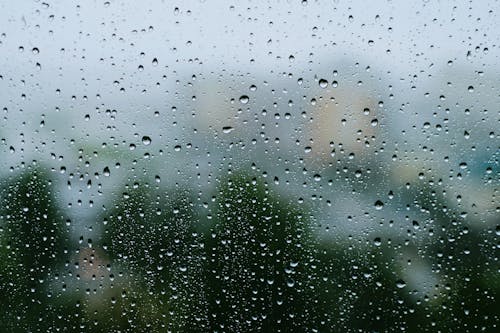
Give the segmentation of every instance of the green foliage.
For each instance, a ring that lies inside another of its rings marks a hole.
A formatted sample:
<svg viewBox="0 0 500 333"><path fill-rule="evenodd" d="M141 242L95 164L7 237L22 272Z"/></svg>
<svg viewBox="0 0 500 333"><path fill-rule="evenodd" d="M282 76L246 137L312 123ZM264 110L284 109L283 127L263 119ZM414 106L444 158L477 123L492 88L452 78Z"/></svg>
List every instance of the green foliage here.
<svg viewBox="0 0 500 333"><path fill-rule="evenodd" d="M150 299L149 304L156 309L157 314L144 323L151 326L152 321L156 327L165 327L178 331L190 331L197 326L192 323L194 314L203 312L203 287L201 277L202 244L194 229L195 218L188 191L163 192L141 185L137 185L125 190L109 214L104 217L106 228L101 242L113 262L112 267L121 266L126 268L130 278L137 286L129 291L132 296L139 299L139 303L144 303L146 298ZM118 315L112 320L125 320L123 316ZM195 324L203 325L201 318ZM141 309L148 312L152 309Z"/></svg>
<svg viewBox="0 0 500 333"><path fill-rule="evenodd" d="M307 298L308 278L311 260L311 241L306 218L302 210L281 199L261 182L241 174L223 180L217 196L218 205L215 210L212 230L208 233L206 242L208 266L206 291L208 299L210 324L211 331L224 332L252 332L256 331L275 332L298 332L307 330L309 314L309 303Z"/></svg>
<svg viewBox="0 0 500 333"><path fill-rule="evenodd" d="M50 326L44 306L49 302L46 282L48 274L54 274L62 263L67 259L66 252L68 244L68 238L64 218L59 212L54 202L51 183L47 174L43 170L35 169L2 181L0 196L0 286L1 309L0 320L6 330L24 332L30 327L44 327L45 323Z"/></svg>
<svg viewBox="0 0 500 333"><path fill-rule="evenodd" d="M350 245L344 238L334 242L318 242L313 236L309 209L273 191L261 180L244 173L221 179L207 221L196 208L194 195L186 189L163 189L151 186L146 182L126 186L120 198L98 219L104 222L102 237L91 249L70 246L64 215L55 204L52 181L42 170L37 169L3 180L0 195L0 295L1 299L0 332L90 331L129 332L169 331L176 332L330 332L363 331L378 332L404 329L408 332L437 331L468 332L478 330L493 331L498 321L499 301L497 231L467 225L462 213L454 208L441 193L439 187L419 186L396 197L397 205L416 205L429 214L426 224L409 230L405 250L427 262L438 281L428 294L397 285L403 268L397 262L402 252L400 245L385 243L376 247ZM431 233L434 238L427 244L416 244L410 239L418 232ZM87 268L70 269L70 253L76 249L78 266L87 261ZM61 291L58 287L81 279L68 291Z"/></svg>

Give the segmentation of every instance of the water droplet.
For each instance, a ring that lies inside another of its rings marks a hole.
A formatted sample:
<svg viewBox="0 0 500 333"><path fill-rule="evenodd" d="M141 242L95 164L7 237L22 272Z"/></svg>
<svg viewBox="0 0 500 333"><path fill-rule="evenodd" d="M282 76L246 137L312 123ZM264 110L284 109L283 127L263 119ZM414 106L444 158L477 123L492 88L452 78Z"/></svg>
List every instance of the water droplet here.
<svg viewBox="0 0 500 333"><path fill-rule="evenodd" d="M240 103L245 104L247 104L249 101L249 97L246 95L241 95L239 99Z"/></svg>
<svg viewBox="0 0 500 333"><path fill-rule="evenodd" d="M406 282L400 279L401 280L396 281L396 286L401 289L405 287L406 286Z"/></svg>
<svg viewBox="0 0 500 333"><path fill-rule="evenodd" d="M328 86L328 81L324 79L320 79L319 82L319 86L324 89L325 88Z"/></svg>
<svg viewBox="0 0 500 333"><path fill-rule="evenodd" d="M380 246L382 242L381 243L381 239L380 237L376 237L375 239L374 237L374 245L376 246Z"/></svg>
<svg viewBox="0 0 500 333"><path fill-rule="evenodd" d="M145 145L150 145L151 143L151 138L148 136L143 136L142 139L142 143Z"/></svg>
<svg viewBox="0 0 500 333"><path fill-rule="evenodd" d="M234 129L234 128L230 126L226 126L222 128L223 132L223 133L227 134L232 132Z"/></svg>
<svg viewBox="0 0 500 333"><path fill-rule="evenodd" d="M375 209L380 210L382 209L384 205L382 201L378 200L377 200L374 205L375 207Z"/></svg>
<svg viewBox="0 0 500 333"><path fill-rule="evenodd" d="M414 229L417 230L421 227L420 226L418 222L419 221L415 221L415 219L412 223Z"/></svg>

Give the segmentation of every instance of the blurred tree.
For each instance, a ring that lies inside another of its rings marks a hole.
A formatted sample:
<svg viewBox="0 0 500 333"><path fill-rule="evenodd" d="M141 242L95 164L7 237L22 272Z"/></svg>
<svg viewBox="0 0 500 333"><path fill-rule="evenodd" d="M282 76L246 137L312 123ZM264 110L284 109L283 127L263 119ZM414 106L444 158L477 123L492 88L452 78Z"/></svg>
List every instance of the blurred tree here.
<svg viewBox="0 0 500 333"><path fill-rule="evenodd" d="M68 260L68 236L65 224L65 219L58 209L53 199L52 184L48 175L43 169L30 169L29 171L1 180L0 197L0 294L1 301L0 326L2 332L50 331L60 321L56 316L61 316L70 320L69 315L74 314L68 307L58 307L59 301L52 299L50 290L48 290L48 281L58 275L58 271L63 263Z"/></svg>
<svg viewBox="0 0 500 333"><path fill-rule="evenodd" d="M206 234L207 257L206 288L209 310L210 332L305 332L309 329L310 306L306 291L309 286L309 281L311 254L311 242L307 219L304 210L285 201L269 190L265 184L246 174L237 174L221 181L221 185L216 196L217 204L213 216L213 227Z"/></svg>
<svg viewBox="0 0 500 333"><path fill-rule="evenodd" d="M174 331L204 331L204 321L203 286L200 273L203 254L203 247L199 237L194 230L196 220L190 200L191 196L188 191L179 190L168 192L153 189L146 184L126 188L121 197L116 203L111 211L104 219L106 226L102 240L102 245L107 251L112 261L112 266L125 267L136 284L143 284L144 288L134 288L130 290L130 296L140 299L149 298L156 313L155 318L148 317L143 323L158 329L166 327ZM116 321L122 321L125 327L129 326L127 317L117 315L112 319ZM145 308L141 310L151 313L151 309ZM108 320L109 316L103 315L103 319Z"/></svg>

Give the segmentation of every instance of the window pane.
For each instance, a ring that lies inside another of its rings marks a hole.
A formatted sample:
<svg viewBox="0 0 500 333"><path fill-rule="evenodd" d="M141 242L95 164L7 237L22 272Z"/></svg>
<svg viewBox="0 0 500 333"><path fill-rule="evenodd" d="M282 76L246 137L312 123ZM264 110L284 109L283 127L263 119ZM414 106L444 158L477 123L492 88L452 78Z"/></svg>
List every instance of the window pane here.
<svg viewBox="0 0 500 333"><path fill-rule="evenodd" d="M0 1L0 262L0 332L496 332L500 321L498 248L500 231L499 179L500 119L498 1L469 2L259 1L235 2L217 1L143 1Z"/></svg>

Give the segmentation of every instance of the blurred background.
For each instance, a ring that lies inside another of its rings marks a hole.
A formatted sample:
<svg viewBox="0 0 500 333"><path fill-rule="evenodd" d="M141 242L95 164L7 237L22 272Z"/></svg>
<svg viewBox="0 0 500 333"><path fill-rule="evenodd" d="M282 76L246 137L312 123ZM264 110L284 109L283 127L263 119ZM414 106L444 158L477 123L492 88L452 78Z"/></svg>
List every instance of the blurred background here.
<svg viewBox="0 0 500 333"><path fill-rule="evenodd" d="M498 332L500 323L500 274L499 257L500 215L499 185L500 173L499 5L498 1L461 2L263 1L231 2L223 1L19 1L0 1L0 332Z"/></svg>

